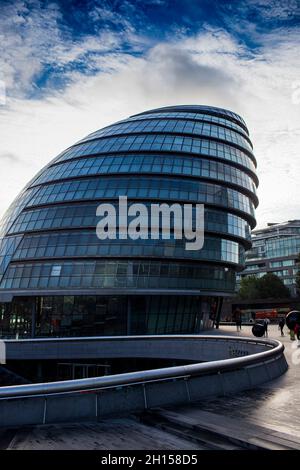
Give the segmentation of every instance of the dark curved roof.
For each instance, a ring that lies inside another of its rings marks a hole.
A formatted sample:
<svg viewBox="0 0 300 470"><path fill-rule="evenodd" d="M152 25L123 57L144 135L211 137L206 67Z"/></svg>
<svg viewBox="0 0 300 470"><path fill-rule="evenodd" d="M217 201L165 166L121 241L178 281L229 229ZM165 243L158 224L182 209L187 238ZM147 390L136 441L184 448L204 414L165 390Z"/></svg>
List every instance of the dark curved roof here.
<svg viewBox="0 0 300 470"><path fill-rule="evenodd" d="M176 105L174 106L169 106L158 108L152 109L130 116L131 117L137 116L150 113L165 111L169 111L198 112L200 113L204 111L209 114L220 116L224 116L236 122L241 125L247 132L249 135L249 132L245 122L241 116L229 110L223 108L215 107L204 105Z"/></svg>

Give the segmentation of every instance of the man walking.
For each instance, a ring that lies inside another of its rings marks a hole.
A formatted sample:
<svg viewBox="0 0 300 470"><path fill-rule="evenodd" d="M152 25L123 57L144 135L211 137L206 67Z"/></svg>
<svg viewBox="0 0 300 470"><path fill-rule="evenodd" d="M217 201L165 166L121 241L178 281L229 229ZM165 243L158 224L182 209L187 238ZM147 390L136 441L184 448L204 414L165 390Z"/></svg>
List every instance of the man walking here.
<svg viewBox="0 0 300 470"><path fill-rule="evenodd" d="M268 326L270 322L271 321L267 318L265 318L264 321L264 336L267 337L268 337Z"/></svg>
<svg viewBox="0 0 300 470"><path fill-rule="evenodd" d="M242 319L242 313L240 309L238 308L237 308L234 313L234 320L236 324L237 331L241 331Z"/></svg>
<svg viewBox="0 0 300 470"><path fill-rule="evenodd" d="M294 327L294 331L295 337L297 337L298 340L300 340L300 326L297 322Z"/></svg>
<svg viewBox="0 0 300 470"><path fill-rule="evenodd" d="M280 329L281 335L281 336L285 336L284 335L283 329L285 325L285 321L284 317L281 317L279 321L278 328Z"/></svg>

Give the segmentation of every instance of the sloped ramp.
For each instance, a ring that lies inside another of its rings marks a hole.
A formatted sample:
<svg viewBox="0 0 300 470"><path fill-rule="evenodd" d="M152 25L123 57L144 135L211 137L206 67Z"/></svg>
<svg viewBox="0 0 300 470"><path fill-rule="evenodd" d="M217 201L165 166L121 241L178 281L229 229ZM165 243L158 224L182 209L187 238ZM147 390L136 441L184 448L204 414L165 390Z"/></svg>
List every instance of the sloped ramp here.
<svg viewBox="0 0 300 470"><path fill-rule="evenodd" d="M300 438L291 434L280 432L272 428L225 416L209 412L194 408L189 408L189 412L164 409L151 410L144 415L143 420L148 423L161 428L182 436L185 435L199 442L205 443L215 449L231 449L268 450L300 450Z"/></svg>

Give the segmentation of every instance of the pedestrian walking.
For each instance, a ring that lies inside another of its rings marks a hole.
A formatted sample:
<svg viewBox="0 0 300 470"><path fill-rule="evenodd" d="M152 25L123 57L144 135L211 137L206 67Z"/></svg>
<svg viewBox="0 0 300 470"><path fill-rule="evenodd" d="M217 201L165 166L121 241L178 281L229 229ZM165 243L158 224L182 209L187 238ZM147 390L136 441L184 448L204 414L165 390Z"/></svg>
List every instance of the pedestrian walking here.
<svg viewBox="0 0 300 470"><path fill-rule="evenodd" d="M294 327L294 332L295 338L296 336L299 341L300 339L300 326L297 322Z"/></svg>
<svg viewBox="0 0 300 470"><path fill-rule="evenodd" d="M264 327L264 336L267 337L268 337L268 326L270 322L271 321L267 318L265 318L263 323Z"/></svg>
<svg viewBox="0 0 300 470"><path fill-rule="evenodd" d="M234 312L234 320L236 324L236 327L237 331L241 331L242 321L242 313L240 309L238 307Z"/></svg>
<svg viewBox="0 0 300 470"><path fill-rule="evenodd" d="M281 317L279 321L278 328L278 330L279 328L281 332L281 336L285 336L284 335L283 329L285 325L285 318L283 317Z"/></svg>
<svg viewBox="0 0 300 470"><path fill-rule="evenodd" d="M295 334L293 329L291 329L290 332L290 340L293 341L295 340Z"/></svg>

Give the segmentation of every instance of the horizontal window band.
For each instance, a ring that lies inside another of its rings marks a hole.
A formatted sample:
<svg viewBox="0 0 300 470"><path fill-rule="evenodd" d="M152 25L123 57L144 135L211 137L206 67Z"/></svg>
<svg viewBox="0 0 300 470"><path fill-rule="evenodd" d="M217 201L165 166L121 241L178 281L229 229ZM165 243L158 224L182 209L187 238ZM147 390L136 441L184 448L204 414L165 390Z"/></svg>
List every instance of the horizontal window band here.
<svg viewBox="0 0 300 470"><path fill-rule="evenodd" d="M91 140L96 137L99 138L106 135L117 135L119 130L120 132L119 126L128 126L137 123L154 122L165 122L187 123L202 124L224 130L224 132L228 131L233 133L245 141L250 147L251 152L253 149L253 145L248 135L241 130L226 124L214 121L210 121L204 118L190 118L184 117L160 116L158 117L145 115L145 116L133 119L128 119L111 124L93 132L74 144L82 143ZM177 129L178 133L191 134L196 136L198 135L202 135L201 132L191 131L184 131ZM146 125L144 129L132 129L132 132L146 132ZM173 132L172 130L162 129L158 132ZM105 132L109 132L114 130L116 127L116 133L105 134ZM152 132L156 132L155 126L153 126ZM127 133L123 131L122 134ZM215 137L214 135L209 137ZM220 138L218 135L216 138Z"/></svg>
<svg viewBox="0 0 300 470"><path fill-rule="evenodd" d="M184 158L196 159L210 161L223 164L241 171L250 176L257 187L259 182L256 173L241 163L217 156L205 154L200 154L177 151L163 150L159 150L160 155L156 150L127 151L121 150L120 151L116 151L101 153L93 153L76 156L63 160L51 162L46 166L43 169L31 182L29 187L34 186L34 182L49 168L58 167L72 161L80 161L83 159L87 159L113 157L117 157L121 158L124 156L132 157L133 156L141 157L150 156L158 156L162 158L166 157L169 158L172 156Z"/></svg>
<svg viewBox="0 0 300 470"><path fill-rule="evenodd" d="M35 209L44 208L49 208L69 205L92 203L99 202L99 204L103 202L118 201L118 199L109 197L107 198L83 199L72 200L68 201L58 201L50 203L48 202L44 204L37 204L24 208L21 213L31 210ZM235 215L242 218L247 221L252 229L256 226L256 219L250 214L241 210L236 209L231 207L226 211L226 206L210 203L205 203L205 207L215 209ZM150 200L156 203L183 203L190 203L194 204L201 203L201 201L179 200L181 201L166 199L168 198L160 199L154 198ZM128 201L132 201L144 203L150 202L145 198L139 198L135 197L133 198L128 198Z"/></svg>
<svg viewBox="0 0 300 470"><path fill-rule="evenodd" d="M214 183L226 188L230 188L236 190L242 194L250 198L256 207L258 206L258 199L256 194L249 189L244 187L240 184L227 181L220 179L214 178L207 176L198 176L175 173L162 173L154 172L150 174L157 177L176 178L180 176L181 180L192 180L201 183L201 182ZM100 176L104 179L112 177L118 178L120 176L128 175L139 178L141 176L150 179L149 172L140 172L142 173L134 172L113 172L109 173L95 173L88 175L81 175L57 178L52 180L34 184L30 188L37 187L50 186L54 183L60 183L72 181L83 180L89 180L95 178L95 176Z"/></svg>
<svg viewBox="0 0 300 470"><path fill-rule="evenodd" d="M148 136L155 135L169 137L185 137L197 139L202 140L207 140L227 145L243 152L251 159L256 169L257 163L256 158L252 152L246 148L232 141L216 137L214 137L204 134L196 134L181 132L175 132L167 131L169 132L157 131L144 131L146 132L141 131L139 132L125 133L117 134L117 133L112 135L92 138L88 140L78 142L67 148L65 151L78 147L79 145L91 143L97 141L116 138L119 137L136 137L150 135Z"/></svg>
<svg viewBox="0 0 300 470"><path fill-rule="evenodd" d="M9 230L8 235L38 231L66 230L80 230L83 228L95 228L99 219L96 215L96 210L100 201L94 201L90 203L85 201L81 202L70 201L68 204L46 205L35 208L25 208L19 215ZM205 232L220 233L225 233L229 236L240 238L243 240L250 240L250 228L249 223L246 219L239 216L234 213L209 207L204 207L204 222ZM118 200L107 200L106 202L114 205L118 214ZM145 203L148 211L150 208L150 202ZM129 200L128 204L139 202L135 200ZM166 201L159 201L160 204L166 204ZM193 211L193 218L195 215L195 205ZM179 204L179 206L183 209L183 204Z"/></svg>
<svg viewBox="0 0 300 470"><path fill-rule="evenodd" d="M193 122L197 123L199 122L210 125L216 125L229 130L233 130L238 133L248 141L252 147L252 143L248 134L245 129L235 122L221 116L217 116L203 112L204 113L178 113L170 111L168 112L150 113L143 115L132 116L126 119L122 120L116 122L108 125L103 128L104 129L111 127L111 126L127 122L131 123L134 122L139 122L147 120L161 120L181 120L189 122ZM219 121L221 119L227 122ZM194 114L194 116L190 115Z"/></svg>
<svg viewBox="0 0 300 470"><path fill-rule="evenodd" d="M95 230L95 226L86 226L82 227L68 226L61 227L55 226L51 228L45 228L28 230L24 230L17 232L11 232L4 237L7 238L23 235L33 235L42 234L46 235L48 234L66 232L66 231L71 232L79 233L83 230ZM250 249L252 245L250 238L245 238L240 235L235 234L230 232L223 231L205 230L205 234L211 236L218 238L236 242L244 246L246 250ZM171 228L171 234L173 232ZM116 228L118 231L118 226ZM151 238L149 235L149 239Z"/></svg>
<svg viewBox="0 0 300 470"><path fill-rule="evenodd" d="M209 114L214 116L223 117L237 123L239 125L245 129L247 133L249 133L248 129L244 120L237 114L225 109L207 106L193 106L185 105L183 106L168 106L160 108L153 109L140 113L130 116L130 118L144 115L149 113L172 112L179 112L186 113L184 112L199 113L204 113Z"/></svg>
<svg viewBox="0 0 300 470"><path fill-rule="evenodd" d="M32 262L55 261L59 265L59 261L64 261L69 260L73 262L83 260L87 261L106 260L104 259L111 260L115 259L136 261L141 260L162 260L161 256L157 255L150 256L140 255L134 255L136 256L129 255L125 255L115 254L117 255L95 256L87 256L61 257L57 257L53 256L49 257L39 257L27 258L13 259L9 265L10 267L13 264ZM171 260L175 262L189 261L194 261L195 263L204 262L206 263L211 262L212 265L220 265L228 267L230 266L235 267L238 271L244 269L245 265L244 263L235 262L226 260L218 260L202 258L194 258L170 256L164 256L163 259L166 262ZM3 278L6 278L5 273Z"/></svg>

